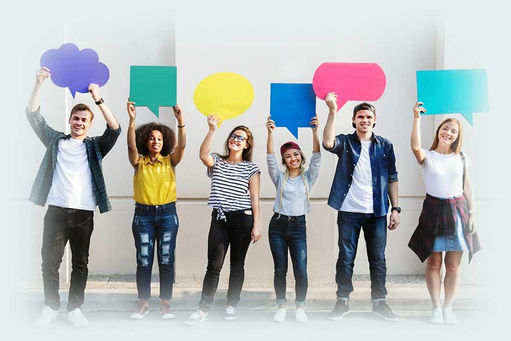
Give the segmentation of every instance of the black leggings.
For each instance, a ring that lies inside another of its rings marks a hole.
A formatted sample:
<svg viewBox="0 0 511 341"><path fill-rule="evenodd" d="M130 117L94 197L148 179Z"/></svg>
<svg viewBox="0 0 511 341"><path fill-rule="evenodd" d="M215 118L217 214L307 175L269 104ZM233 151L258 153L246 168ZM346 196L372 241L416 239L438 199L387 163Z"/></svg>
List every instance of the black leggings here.
<svg viewBox="0 0 511 341"><path fill-rule="evenodd" d="M201 310L208 311L213 301L214 296L218 286L219 277L227 250L231 245L230 258L230 273L228 290L227 295L227 305L236 306L239 301L244 279L244 264L246 255L251 239L251 232L253 225L253 217L251 209L237 211L225 212L226 221L221 220L217 220L217 211L213 210L210 229L208 239L208 261L207 270L204 278L201 299L199 305Z"/></svg>

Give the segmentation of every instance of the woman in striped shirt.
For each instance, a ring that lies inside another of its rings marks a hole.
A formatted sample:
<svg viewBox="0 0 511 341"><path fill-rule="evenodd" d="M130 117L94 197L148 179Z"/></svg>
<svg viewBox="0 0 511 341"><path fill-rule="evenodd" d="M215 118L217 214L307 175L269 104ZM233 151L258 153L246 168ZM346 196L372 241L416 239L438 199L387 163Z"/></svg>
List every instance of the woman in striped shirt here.
<svg viewBox="0 0 511 341"><path fill-rule="evenodd" d="M219 120L215 115L209 115L208 120L209 130L200 148L200 159L208 169L208 175L211 179L211 191L208 204L213 209L208 240L208 263L198 310L187 319L186 323L192 325L206 320L215 293L217 289L220 273L227 250L230 244L230 273L225 320L237 320L236 306L239 301L244 278L244 261L250 242L256 243L260 238L259 205L260 172L258 167L251 160L253 145L253 137L251 131L245 126L237 126L230 133L225 143L225 154L209 153Z"/></svg>

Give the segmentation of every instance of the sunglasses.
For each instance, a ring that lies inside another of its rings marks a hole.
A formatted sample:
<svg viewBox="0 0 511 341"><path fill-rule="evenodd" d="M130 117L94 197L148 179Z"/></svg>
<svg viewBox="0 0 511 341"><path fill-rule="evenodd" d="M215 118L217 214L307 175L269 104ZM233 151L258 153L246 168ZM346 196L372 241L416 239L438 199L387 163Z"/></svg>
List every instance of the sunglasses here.
<svg viewBox="0 0 511 341"><path fill-rule="evenodd" d="M241 143L242 142L246 140L247 139L243 136L232 133L229 137L230 139L235 140Z"/></svg>

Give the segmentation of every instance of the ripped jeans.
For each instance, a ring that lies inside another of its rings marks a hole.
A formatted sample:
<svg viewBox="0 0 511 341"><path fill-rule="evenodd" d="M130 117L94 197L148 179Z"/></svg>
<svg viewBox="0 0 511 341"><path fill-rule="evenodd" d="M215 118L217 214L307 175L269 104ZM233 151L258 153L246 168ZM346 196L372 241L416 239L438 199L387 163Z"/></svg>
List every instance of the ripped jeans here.
<svg viewBox="0 0 511 341"><path fill-rule="evenodd" d="M175 274L175 250L177 233L179 224L174 201L170 204L151 206L135 203L135 214L133 220L132 228L136 249L137 265L136 278L138 294L139 299L146 300L150 298L151 275L154 256L155 242L156 246L159 270L160 286L160 299L171 299Z"/></svg>

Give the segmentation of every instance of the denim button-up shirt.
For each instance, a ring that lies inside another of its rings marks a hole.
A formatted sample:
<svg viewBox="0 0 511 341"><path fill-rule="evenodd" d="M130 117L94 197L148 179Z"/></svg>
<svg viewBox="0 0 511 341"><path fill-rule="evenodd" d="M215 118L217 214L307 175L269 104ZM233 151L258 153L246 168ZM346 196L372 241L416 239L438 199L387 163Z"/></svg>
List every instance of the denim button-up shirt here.
<svg viewBox="0 0 511 341"><path fill-rule="evenodd" d="M44 206L53 181L53 173L56 166L59 141L62 139L69 139L71 136L55 130L48 125L43 117L40 113L39 108L34 112L26 111L27 118L31 126L40 140L46 146L46 151L30 193L29 200L37 205ZM91 171L92 188L101 214L112 209L108 199L102 169L102 159L111 149L114 145L121 132L121 128L113 129L107 125L106 129L102 136L90 137L86 137L83 142L85 143L89 166Z"/></svg>
<svg viewBox="0 0 511 341"><path fill-rule="evenodd" d="M389 207L388 188L389 183L398 181L397 171L395 164L395 157L392 143L388 140L382 137L373 134L369 152L372 176L373 204L373 214L378 217L386 215ZM332 152L339 157L334 178L328 200L328 205L337 210L341 209L343 201L347 195L352 182L353 173L360 156L361 150L361 143L356 133L349 135L340 134L335 137L333 149L324 148L328 151Z"/></svg>

